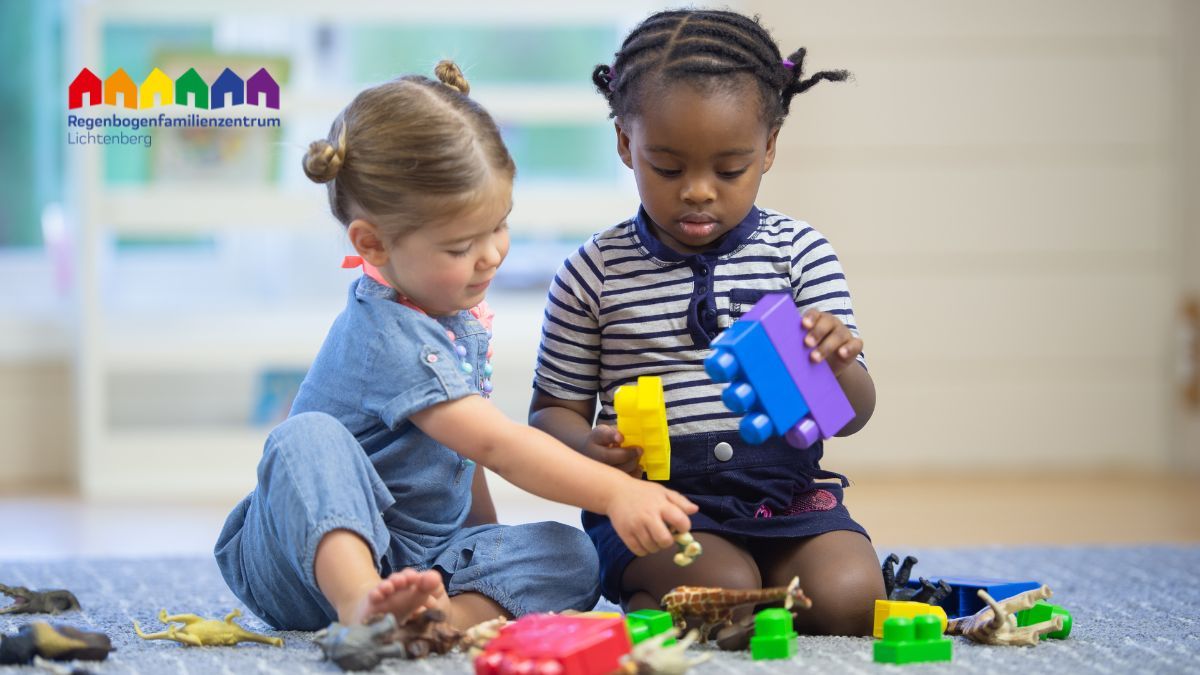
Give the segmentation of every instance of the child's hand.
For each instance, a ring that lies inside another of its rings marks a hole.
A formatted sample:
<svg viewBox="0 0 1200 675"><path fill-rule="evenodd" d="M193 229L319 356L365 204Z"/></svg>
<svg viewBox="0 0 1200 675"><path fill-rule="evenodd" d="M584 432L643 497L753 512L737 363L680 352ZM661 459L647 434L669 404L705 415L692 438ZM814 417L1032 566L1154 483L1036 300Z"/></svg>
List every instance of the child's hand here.
<svg viewBox="0 0 1200 675"><path fill-rule="evenodd" d="M614 427L606 425L597 425L589 433L585 447L580 450L582 454L599 462L610 465L636 478L640 478L642 474L638 464L643 450L638 447L623 448L619 446L624 440L623 435Z"/></svg>
<svg viewBox="0 0 1200 675"><path fill-rule="evenodd" d="M814 363L823 360L827 361L835 375L839 375L851 364L855 362L857 356L862 352L863 341L852 334L846 324L833 315L816 310L808 310L803 314L802 325L808 332L804 345L812 350L808 356Z"/></svg>
<svg viewBox="0 0 1200 675"><path fill-rule="evenodd" d="M676 491L668 489L656 483L638 480L624 481L624 488L610 497L607 512L617 534L636 556L644 556L674 545L673 532L682 533L690 530L690 520L688 515L697 511L698 507Z"/></svg>

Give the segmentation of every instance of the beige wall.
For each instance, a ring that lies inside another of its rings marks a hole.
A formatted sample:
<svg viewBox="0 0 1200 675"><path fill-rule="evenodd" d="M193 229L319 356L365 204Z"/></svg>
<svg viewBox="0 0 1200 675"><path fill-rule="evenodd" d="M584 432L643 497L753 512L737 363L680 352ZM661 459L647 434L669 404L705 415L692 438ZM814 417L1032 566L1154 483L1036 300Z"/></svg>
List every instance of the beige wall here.
<svg viewBox="0 0 1200 675"><path fill-rule="evenodd" d="M1178 115L1184 136L1179 146L1179 189L1181 245L1178 249L1178 260L1183 292L1200 302L1200 191L1196 190L1200 183L1200 3L1181 0L1176 25L1175 47L1179 56L1178 67L1182 83ZM1181 406L1176 408L1178 415L1174 442L1173 465L1200 472L1200 409ZM1200 334L1192 334L1191 339L1200 341ZM1200 363L1192 363L1193 368L1200 369Z"/></svg>
<svg viewBox="0 0 1200 675"><path fill-rule="evenodd" d="M0 494L10 494L36 489L62 486L74 480L74 414L70 366L62 361L38 362L23 364L0 361Z"/></svg>
<svg viewBox="0 0 1200 675"><path fill-rule="evenodd" d="M1077 0L990 2L876 0L851 3L749 2L786 50L808 46L809 69L848 68L857 78L849 85L822 85L797 98L759 202L810 221L834 243L845 263L879 396L878 412L868 430L827 450L828 464L845 468L937 467L978 469L1164 467L1170 458L1179 216L1174 148L1181 134L1174 56L1176 3Z"/></svg>

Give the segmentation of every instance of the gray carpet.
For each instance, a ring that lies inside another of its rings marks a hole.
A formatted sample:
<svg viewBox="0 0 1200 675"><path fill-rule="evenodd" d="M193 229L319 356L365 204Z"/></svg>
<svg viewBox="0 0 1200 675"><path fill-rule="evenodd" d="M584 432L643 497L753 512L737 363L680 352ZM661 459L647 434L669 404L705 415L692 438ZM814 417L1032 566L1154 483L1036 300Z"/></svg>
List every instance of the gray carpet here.
<svg viewBox="0 0 1200 675"><path fill-rule="evenodd" d="M960 575L1044 581L1056 592L1053 600L1073 613L1074 627L1069 640L1048 640L1033 648L977 646L956 637L953 664L903 666L904 673L940 672L952 670L993 673L1200 673L1200 547L1158 547L1014 548L896 551L920 557L917 572L923 575ZM158 609L220 617L238 605L209 558L112 560L93 559L46 562L0 563L0 582L37 588L65 588L76 592L84 611L58 617L81 628L107 632L119 650L103 663L87 668L97 673L167 673L340 672L323 660L309 633L280 633L287 643L283 649L251 644L228 648L187 648L172 642L144 642L134 635L130 622L137 618L145 630L159 630ZM790 661L752 662L747 654L713 652L713 659L691 670L695 673L862 673L895 672L898 667L873 664L870 638L801 638L799 655ZM389 661L374 672L473 673L466 656L453 655L416 662ZM0 615L0 632L10 633L35 617ZM265 625L248 615L242 625L261 631ZM28 668L0 668L1 673L34 671Z"/></svg>

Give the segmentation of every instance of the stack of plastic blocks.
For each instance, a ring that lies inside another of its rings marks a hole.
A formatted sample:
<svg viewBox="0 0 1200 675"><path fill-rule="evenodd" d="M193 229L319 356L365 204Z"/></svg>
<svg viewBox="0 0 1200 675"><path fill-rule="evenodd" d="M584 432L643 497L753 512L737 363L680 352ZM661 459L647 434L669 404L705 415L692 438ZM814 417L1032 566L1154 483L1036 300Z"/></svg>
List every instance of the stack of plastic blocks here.
<svg viewBox="0 0 1200 675"><path fill-rule="evenodd" d="M662 379L656 376L641 376L636 385L625 385L618 388L614 395L614 406L617 416L617 429L624 437L624 447L639 446L643 451L640 464L648 479L658 481L670 480L670 447Z"/></svg>
<svg viewBox="0 0 1200 675"><path fill-rule="evenodd" d="M621 668L621 659L632 651L629 636L624 620L618 617L600 618L543 614L529 614L505 626L496 638L491 640L474 662L476 675L498 675L510 673L553 673L557 675L606 675Z"/></svg>
<svg viewBox="0 0 1200 675"><path fill-rule="evenodd" d="M891 617L883 623L883 638L874 642L874 661L878 663L902 664L927 662L950 661L952 657L952 639L942 636L942 629L937 616L926 614L914 618L900 617Z"/></svg>
<svg viewBox="0 0 1200 675"><path fill-rule="evenodd" d="M788 659L796 654L798 647L798 636L793 627L793 616L787 610L780 608L772 608L758 612L755 616L755 630L750 642L750 649L753 660Z"/></svg>
<svg viewBox="0 0 1200 675"><path fill-rule="evenodd" d="M670 614L661 610L643 609L626 614L625 619L632 643L637 644L651 637L664 633L670 633L674 634L675 628ZM675 643L675 638L671 637L663 640L663 645L667 646Z"/></svg>
<svg viewBox="0 0 1200 675"><path fill-rule="evenodd" d="M939 621L943 634L948 624L948 618L946 612L941 606L911 601L875 600L873 636L882 639L886 620L893 617L915 618L916 616L929 615L936 617Z"/></svg>
<svg viewBox="0 0 1200 675"><path fill-rule="evenodd" d="M781 435L793 447L806 448L821 439L832 437L854 418L855 413L827 362L811 362L811 349L803 344L807 333L801 324L802 318L789 293L767 294L747 313L712 342L713 353L705 360L705 370L714 381L730 383L721 396L728 409L744 415L740 427L740 434L748 443L761 444L775 435Z"/></svg>

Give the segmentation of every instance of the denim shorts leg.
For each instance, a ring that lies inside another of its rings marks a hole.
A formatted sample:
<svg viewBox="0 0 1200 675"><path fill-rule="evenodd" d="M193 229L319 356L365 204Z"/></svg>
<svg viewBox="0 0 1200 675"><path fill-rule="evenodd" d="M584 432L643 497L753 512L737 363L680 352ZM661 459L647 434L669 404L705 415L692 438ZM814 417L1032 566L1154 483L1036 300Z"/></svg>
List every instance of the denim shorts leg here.
<svg viewBox="0 0 1200 675"><path fill-rule="evenodd" d="M314 570L315 549L325 534L338 528L359 534L372 550L377 567L385 570L391 538L381 514L394 501L357 440L338 420L324 413L304 413L285 420L269 434L258 470L258 485L229 515L214 550L220 570L231 590L251 611L276 629L317 630L336 620L336 612L317 588Z"/></svg>
<svg viewBox="0 0 1200 675"><path fill-rule="evenodd" d="M542 522L520 525L487 524L463 529L452 538L446 550L435 559L433 566L443 574L448 594L452 596L466 592L477 592L492 599L515 616L536 612L557 612L571 609L585 611L593 608L599 597L598 574L599 564L596 552L587 536L579 529L558 522Z"/></svg>

